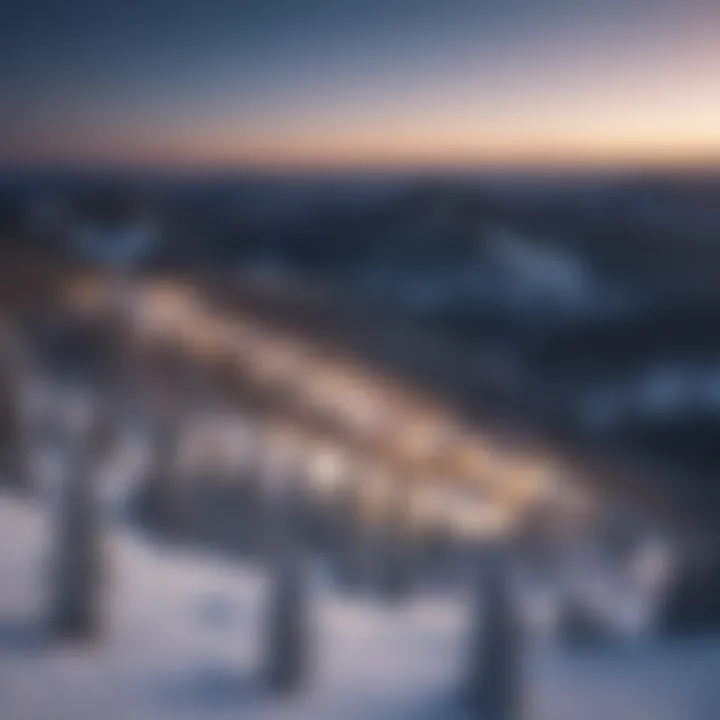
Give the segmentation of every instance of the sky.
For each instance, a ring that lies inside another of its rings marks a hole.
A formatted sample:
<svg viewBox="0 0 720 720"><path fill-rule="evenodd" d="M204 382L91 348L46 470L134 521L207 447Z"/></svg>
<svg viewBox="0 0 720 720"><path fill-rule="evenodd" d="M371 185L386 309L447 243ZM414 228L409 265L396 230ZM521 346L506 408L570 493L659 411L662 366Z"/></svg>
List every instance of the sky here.
<svg viewBox="0 0 720 720"><path fill-rule="evenodd" d="M64 163L214 166L328 167L389 165L700 164L720 161L720 0L204 0L6 0L0 8L0 163Z"/></svg>

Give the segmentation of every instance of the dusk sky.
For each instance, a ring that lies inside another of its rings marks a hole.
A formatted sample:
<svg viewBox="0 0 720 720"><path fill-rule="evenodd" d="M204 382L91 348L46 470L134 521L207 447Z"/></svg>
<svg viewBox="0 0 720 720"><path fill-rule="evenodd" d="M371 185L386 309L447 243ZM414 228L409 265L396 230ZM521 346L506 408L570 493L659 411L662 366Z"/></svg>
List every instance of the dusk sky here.
<svg viewBox="0 0 720 720"><path fill-rule="evenodd" d="M720 162L720 0L208 0L199 3L188 0L12 0L0 9L0 160L6 163L49 162L264 166L422 165L689 163Z"/></svg>

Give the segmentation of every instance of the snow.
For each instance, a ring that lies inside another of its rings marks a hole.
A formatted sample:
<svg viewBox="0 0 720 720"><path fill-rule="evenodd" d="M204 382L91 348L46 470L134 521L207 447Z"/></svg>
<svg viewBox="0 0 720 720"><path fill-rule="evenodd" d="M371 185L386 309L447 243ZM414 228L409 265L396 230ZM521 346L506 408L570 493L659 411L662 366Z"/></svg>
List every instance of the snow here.
<svg viewBox="0 0 720 720"><path fill-rule="evenodd" d="M90 258L108 267L121 268L130 268L145 257L155 248L159 241L159 235L158 228L148 221L136 221L115 229L108 229L99 227L92 224L79 224L70 234L70 242L82 257Z"/></svg>
<svg viewBox="0 0 720 720"><path fill-rule="evenodd" d="M0 503L0 525L11 542L0 551L0 692L3 720L104 718L227 717L368 717L369 707L377 708L380 717L406 704L408 688L436 686L451 680L452 667L444 668L443 660L456 644L458 612L448 600L419 604L408 609L374 607L363 601L348 602L318 589L318 637L316 681L306 699L275 700L265 697L257 677L261 656L259 644L262 625L264 581L257 570L233 565L196 551L153 545L123 529L114 530L106 542L112 577L108 590L107 635L96 647L54 647L41 633L42 603L37 601L47 595L42 579L46 566L48 532L41 512L6 497ZM430 650L435 657L419 665L413 659Z"/></svg>
<svg viewBox="0 0 720 720"><path fill-rule="evenodd" d="M511 281L507 288L513 295L534 302L543 299L551 303L573 306L583 305L591 301L595 291L594 280L581 260L545 242L531 240L507 229L498 227L490 233L488 245L496 271L505 275L506 282Z"/></svg>
<svg viewBox="0 0 720 720"><path fill-rule="evenodd" d="M611 430L633 420L648 422L664 422L698 413L716 416L720 410L720 371L715 364L682 362L653 364L632 376L620 378L615 381L598 385L589 389L581 398L579 405L579 414L583 423L592 428L602 430Z"/></svg>
<svg viewBox="0 0 720 720"><path fill-rule="evenodd" d="M0 495L0 523L5 541L0 548L0 704L3 720L154 720L162 718L245 718L253 720L462 718L453 699L462 657L465 612L461 597L420 598L405 605L384 605L367 598L343 598L316 581L313 585L317 645L314 651L315 663L307 692L283 700L266 696L259 681L265 582L259 569L220 559L195 549L154 543L117 524L108 531L106 547L111 579L107 585L106 634L98 644L86 646L57 646L41 633L50 523L43 508L13 497ZM720 711L720 689L715 679L720 665L720 639L667 644L649 642L571 652L539 645L528 654L528 719L538 720L713 720Z"/></svg>

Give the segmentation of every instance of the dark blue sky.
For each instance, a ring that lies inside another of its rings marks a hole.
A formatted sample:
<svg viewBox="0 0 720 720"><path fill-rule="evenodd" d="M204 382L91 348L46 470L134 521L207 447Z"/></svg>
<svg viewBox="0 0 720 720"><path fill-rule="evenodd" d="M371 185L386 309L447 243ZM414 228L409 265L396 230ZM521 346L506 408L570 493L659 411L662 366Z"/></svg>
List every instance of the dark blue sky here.
<svg viewBox="0 0 720 720"><path fill-rule="evenodd" d="M603 154L608 147L621 158L638 148L638 155L710 153L720 150L720 49L720 4L709 0L383 0L234 0L125 0L28 0L3 4L0 14L1 157L7 160L54 160L205 163L382 162L486 160Z"/></svg>

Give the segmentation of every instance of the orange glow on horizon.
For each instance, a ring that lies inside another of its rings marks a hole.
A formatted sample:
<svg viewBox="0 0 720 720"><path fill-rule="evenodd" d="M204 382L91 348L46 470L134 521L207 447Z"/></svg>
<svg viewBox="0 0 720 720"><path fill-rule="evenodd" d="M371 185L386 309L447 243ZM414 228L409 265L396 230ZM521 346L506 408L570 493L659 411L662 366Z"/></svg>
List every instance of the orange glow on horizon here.
<svg viewBox="0 0 720 720"><path fill-rule="evenodd" d="M708 168L720 166L720 142L706 144L699 140L688 139L683 142L635 142L632 138L589 142L576 141L498 142L494 144L462 146L459 137L457 142L446 146L425 144L416 146L388 143L359 143L330 145L321 148L310 145L296 147L279 145L275 147L240 148L230 143L224 148L215 143L207 146L200 140L193 146L186 145L179 150L130 147L124 152L81 152L53 158L53 162L94 165L212 169L235 168L286 170L396 169L531 168L563 169L606 168Z"/></svg>
<svg viewBox="0 0 720 720"><path fill-rule="evenodd" d="M532 63L526 58L484 71L470 59L462 71L425 78L409 78L406 86L397 77L389 84L374 80L361 88L325 89L313 94L310 87L294 105L249 117L239 103L192 113L192 119L180 113L143 123L94 126L90 123L55 128L40 138L15 142L13 151L18 159L76 163L203 168L243 167L277 169L539 167L544 168L707 167L720 165L720 93L716 91L720 62L717 48L697 37L696 46L656 44L641 51L600 52L572 63L575 49Z"/></svg>
<svg viewBox="0 0 720 720"><path fill-rule="evenodd" d="M32 154L39 162L49 159L75 163L202 168L244 167L278 169L513 167L583 168L588 167L706 167L720 164L720 98L709 101L704 109L679 107L645 113L582 114L558 107L527 119L521 111L499 121L484 121L480 112L463 118L394 118L392 122L377 122L364 128L351 125L302 126L250 133L230 122L227 127L181 129L174 132L170 127L160 139L150 127L144 137L120 136L113 142L89 142L87 137L71 139L62 155L36 145Z"/></svg>
<svg viewBox="0 0 720 720"><path fill-rule="evenodd" d="M329 45L325 56L317 47L273 55L271 67L248 68L249 84L231 58L200 78L183 76L179 94L165 82L150 90L114 94L86 103L82 93L60 113L45 113L32 124L18 122L4 134L0 162L92 164L210 168L241 167L277 169L540 167L554 168L621 167L704 167L720 165L719 14L689 8L673 13L609 14L606 23L572 21L573 13L559 13L557 24L517 22L523 33L490 43L483 33L459 32L445 36L439 27L428 33L427 43L412 39L385 49L368 38L360 48Z"/></svg>
<svg viewBox="0 0 720 720"><path fill-rule="evenodd" d="M380 141L374 138L355 138L346 142L302 143L295 145L287 143L261 143L249 147L228 141L226 145L200 137L192 143L162 147L128 143L126 149L98 150L86 148L60 154L36 154L29 162L66 164L207 169L239 168L281 170L403 169L524 168L571 169L598 168L708 168L720 166L720 138L682 137L672 139L660 137L581 137L568 134L565 138L554 136L531 138L489 138L483 142L457 136L440 143L436 135L414 144L392 136ZM29 159L26 153L20 161Z"/></svg>

